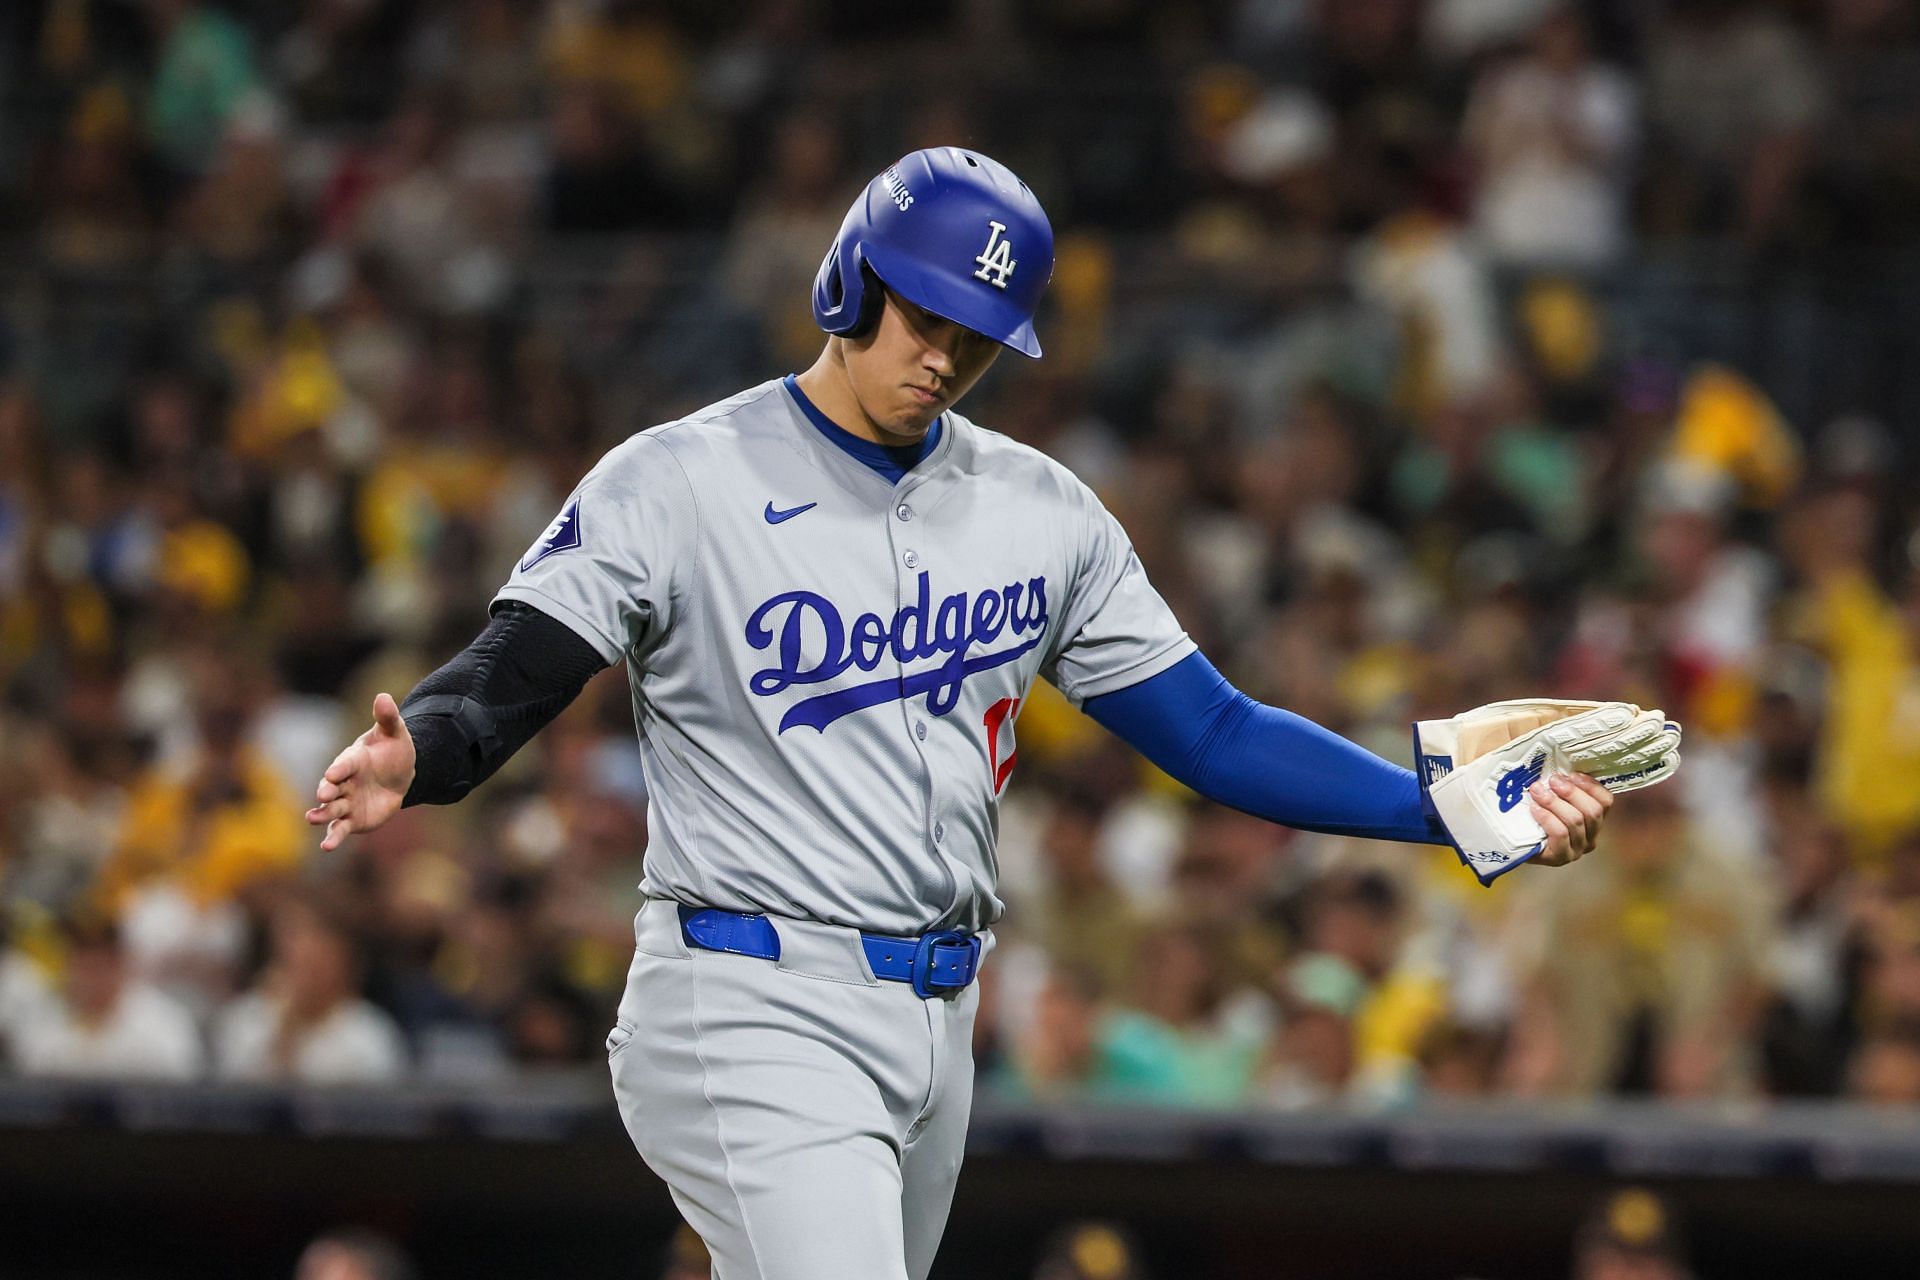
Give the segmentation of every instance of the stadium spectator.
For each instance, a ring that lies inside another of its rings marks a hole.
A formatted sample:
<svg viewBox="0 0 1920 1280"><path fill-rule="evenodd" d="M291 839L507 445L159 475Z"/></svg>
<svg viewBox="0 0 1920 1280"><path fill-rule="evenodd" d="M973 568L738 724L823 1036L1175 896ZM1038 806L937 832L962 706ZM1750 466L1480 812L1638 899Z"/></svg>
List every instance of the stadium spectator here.
<svg viewBox="0 0 1920 1280"><path fill-rule="evenodd" d="M987 1076L987 1085L1003 1096L1022 1099L1069 1099L1088 1096L1099 1087L1100 984L1096 976L1057 961L1045 980L1030 1015L999 1067Z"/></svg>
<svg viewBox="0 0 1920 1280"><path fill-rule="evenodd" d="M1920 681L1920 646L1916 646L1915 598L1920 596L1920 574L1912 574L1899 597L1887 593L1872 570L1875 522L1881 517L1870 494L1857 488L1836 486L1809 496L1783 527L1781 542L1805 585L1797 613L1797 634L1827 657L1829 674L1818 754L1817 792L1829 817L1845 831L1856 855L1883 856L1891 842L1920 825L1920 721L1903 693Z"/></svg>
<svg viewBox="0 0 1920 1280"><path fill-rule="evenodd" d="M1766 971L1773 1001L1766 1017L1763 1041L1770 1092L1791 1095L1826 1095L1838 1091L1854 1032L1852 1022L1857 968L1863 942L1857 888L1851 876L1846 842L1839 828L1826 821L1807 790L1804 772L1783 761L1765 787L1772 858L1777 868L1781 908L1780 926L1769 949Z"/></svg>
<svg viewBox="0 0 1920 1280"><path fill-rule="evenodd" d="M1139 1248L1122 1228L1108 1223L1088 1222L1071 1224L1058 1231L1047 1245L1033 1274L1033 1280L1147 1280L1148 1275L1140 1258Z"/></svg>
<svg viewBox="0 0 1920 1280"><path fill-rule="evenodd" d="M709 1280L712 1270L712 1261L704 1242L692 1229L682 1224L676 1228L666 1250L666 1257L659 1280Z"/></svg>
<svg viewBox="0 0 1920 1280"><path fill-rule="evenodd" d="M405 81L403 70L414 33L407 24L413 15L402 6L353 0L317 0L303 5L263 56L275 87L301 120L325 127L379 119Z"/></svg>
<svg viewBox="0 0 1920 1280"><path fill-rule="evenodd" d="M1860 907L1863 928L1864 960L1858 1013L1860 1030L1869 1036L1898 1035L1920 1022L1920 898L1912 886L1916 848L1911 842L1903 846L1901 863L1876 892L1866 895Z"/></svg>
<svg viewBox="0 0 1920 1280"><path fill-rule="evenodd" d="M1886 0L1830 0L1816 9L1824 38L1820 52L1831 97L1820 124L1814 184L1821 198L1821 218L1844 228L1853 242L1890 245L1905 241L1920 214L1920 190L1911 168L1914 140L1905 89L1920 70L1920 14L1914 6Z"/></svg>
<svg viewBox="0 0 1920 1280"><path fill-rule="evenodd" d="M210 159L228 119L257 85L249 32L217 6L197 0L148 0L146 5L157 41L156 65L147 106L147 125L162 158L181 173L198 173Z"/></svg>
<svg viewBox="0 0 1920 1280"><path fill-rule="evenodd" d="M1045 939L1048 952L1062 964L1090 974L1105 993L1122 991L1132 973L1132 956L1146 923L1131 898L1113 880L1102 860L1100 845L1105 806L1090 794L1078 790L1055 797L1039 844L1046 871L1044 896L1030 903L1024 927L1032 936Z"/></svg>
<svg viewBox="0 0 1920 1280"><path fill-rule="evenodd" d="M1623 1090L1677 1097L1728 1096L1752 1091L1758 1084L1753 1036L1761 1006L1765 959L1774 926L1767 888L1689 827L1675 786L1644 792L1646 803L1619 807L1620 821L1609 828L1608 857L1531 886L1521 917L1517 957L1525 988L1514 1050L1524 1091L1581 1096Z"/></svg>
<svg viewBox="0 0 1920 1280"><path fill-rule="evenodd" d="M1671 1205L1645 1189L1629 1188L1611 1194L1594 1208L1575 1236L1572 1280L1690 1280L1685 1251L1679 1239Z"/></svg>
<svg viewBox="0 0 1920 1280"><path fill-rule="evenodd" d="M438 312L461 314L483 311L495 303L508 283L491 241L513 229L488 226L483 207L453 161L454 121L440 97L421 95L406 103L388 123L382 145L364 158L363 167L351 178L356 191L350 206L351 244L361 251L374 254L398 273L413 299Z"/></svg>
<svg viewBox="0 0 1920 1280"><path fill-rule="evenodd" d="M105 917L75 917L62 930L65 954L58 998L39 1002L19 1016L9 1035L15 1069L29 1076L132 1078L185 1081L202 1075L205 1055L192 1014L167 996L132 979L116 925Z"/></svg>
<svg viewBox="0 0 1920 1280"><path fill-rule="evenodd" d="M1505 1049L1503 1036L1497 1031L1450 1021L1441 1021L1429 1028L1420 1050L1421 1085L1426 1097L1451 1099L1485 1099L1497 1096L1501 1086L1500 1071Z"/></svg>
<svg viewBox="0 0 1920 1280"><path fill-rule="evenodd" d="M1220 946L1231 986L1255 989L1272 987L1275 972L1284 962L1291 942L1279 919L1280 899L1285 887L1285 853L1289 836L1284 830L1220 805L1203 805L1187 816L1186 842L1173 869L1171 910L1188 923L1213 932Z"/></svg>
<svg viewBox="0 0 1920 1280"><path fill-rule="evenodd" d="M1908 1022L1871 1035L1858 1048L1852 1066L1849 1096L1882 1107L1912 1107L1920 1104L1920 1027Z"/></svg>
<svg viewBox="0 0 1920 1280"><path fill-rule="evenodd" d="M1249 990L1232 986L1228 961L1218 940L1204 927L1175 922L1157 926L1144 935L1132 954L1133 971L1129 997L1104 1017L1099 1033L1099 1066L1095 1079L1101 1091L1112 1097L1190 1105L1228 1106L1246 1096L1270 1036L1270 1017Z"/></svg>
<svg viewBox="0 0 1920 1280"><path fill-rule="evenodd" d="M294 1280L415 1280L417 1272L411 1260L393 1241L376 1232L352 1228L328 1232L311 1242L302 1253L295 1267Z"/></svg>
<svg viewBox="0 0 1920 1280"><path fill-rule="evenodd" d="M1636 131L1637 105L1633 85L1622 73L1593 59L1584 17L1577 6L1566 2L1549 13L1531 35L1524 55L1484 72L1468 100L1462 131L1478 168L1473 207L1473 223L1492 261L1504 266L1591 269L1606 265L1626 249L1627 167Z"/></svg>
<svg viewBox="0 0 1920 1280"><path fill-rule="evenodd" d="M23 1031L57 1002L44 963L12 944L13 928L0 930L0 969L0 1064L11 1064L14 1058L13 1049Z"/></svg>
<svg viewBox="0 0 1920 1280"><path fill-rule="evenodd" d="M542 955L533 915L538 885L529 876L504 876L473 891L453 919L434 964L433 980L439 990L452 1000L467 1019L498 1028L521 1001Z"/></svg>
<svg viewBox="0 0 1920 1280"><path fill-rule="evenodd" d="M1411 1088L1420 1042L1445 1005L1445 991L1434 976L1407 962L1405 903L1394 881L1375 871L1332 873L1308 888L1300 953L1285 970L1284 993L1297 1012L1313 1015L1289 1048L1324 1086L1349 1086L1362 1098L1379 1103L1397 1101ZM1325 1041L1331 1025L1350 1028L1349 1060L1329 1054Z"/></svg>
<svg viewBox="0 0 1920 1280"><path fill-rule="evenodd" d="M568 1068L588 1059L604 1037L603 1021L593 1001L582 994L580 990L558 975L536 975L503 1016L513 1062L528 1068Z"/></svg>
<svg viewBox="0 0 1920 1280"><path fill-rule="evenodd" d="M1316 1001L1297 1001L1284 1014L1284 1021L1261 1072L1257 1099L1278 1109L1299 1109L1337 1104L1346 1097L1354 1075L1354 1033L1348 1018L1337 1009Z"/></svg>
<svg viewBox="0 0 1920 1280"><path fill-rule="evenodd" d="M221 1010L213 1030L216 1070L224 1078L295 1081L311 1084L382 1083L400 1079L408 1067L407 1047L393 1019L357 995L356 960L350 936L321 912L299 902L287 902L274 918L272 961L253 990Z"/></svg>
<svg viewBox="0 0 1920 1280"><path fill-rule="evenodd" d="M105 83L88 91L73 104L60 144L43 163L45 170L37 186L36 249L53 265L81 275L100 276L141 263L152 249L153 211L140 180L134 113L122 90Z"/></svg>
<svg viewBox="0 0 1920 1280"><path fill-rule="evenodd" d="M17 838L3 878L7 900L17 908L28 903L56 916L81 903L91 891L124 821L124 794L109 774L110 757L52 725L29 724L14 736L23 793L13 825Z"/></svg>
<svg viewBox="0 0 1920 1280"><path fill-rule="evenodd" d="M208 1002L228 995L241 937L240 900L296 865L303 853L299 829L285 821L293 790L246 741L252 691L219 665L215 650L189 648L177 667L155 662L150 669L155 706L178 708L158 715L156 723L178 718L197 727L189 742L175 738L172 757L157 761L129 788L120 835L95 887L96 901L126 921L129 945L142 974L204 1013Z"/></svg>
<svg viewBox="0 0 1920 1280"><path fill-rule="evenodd" d="M1675 0L1650 32L1647 53L1648 108L1660 152L1648 184L1653 225L1667 234L1728 230L1762 245L1788 232L1828 92L1816 57L1787 21L1770 7L1733 0Z"/></svg>
<svg viewBox="0 0 1920 1280"><path fill-rule="evenodd" d="M820 345L808 304L821 247L831 243L847 210L841 196L846 183L839 131L831 118L803 114L784 121L770 146L766 172L747 196L729 238L729 255L721 270L721 288L733 306L755 314L758 331L769 336L775 361L799 369L811 363Z"/></svg>

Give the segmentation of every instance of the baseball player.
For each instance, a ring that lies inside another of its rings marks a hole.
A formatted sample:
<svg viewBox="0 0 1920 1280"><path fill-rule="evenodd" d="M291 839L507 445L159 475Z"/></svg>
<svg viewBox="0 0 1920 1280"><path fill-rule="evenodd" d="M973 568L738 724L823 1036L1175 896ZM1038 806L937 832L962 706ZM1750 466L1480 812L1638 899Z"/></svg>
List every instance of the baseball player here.
<svg viewBox="0 0 1920 1280"><path fill-rule="evenodd" d="M977 973L1003 905L996 894L996 807L1014 766L1017 713L1038 676L1196 791L1281 823L1392 840L1452 843L1485 881L1526 860L1565 864L1590 850L1615 791L1663 779L1677 766L1678 727L1628 704L1513 703L1418 726L1420 772L1404 770L1304 720L1241 695L1200 654L1147 580L1119 524L1067 469L953 411L1005 347L1039 358L1033 318L1052 269L1053 233L1036 197L1009 169L978 153L944 147L912 153L871 181L853 205L816 278L813 313L829 337L814 366L631 437L592 469L496 595L485 631L400 703L379 694L372 727L328 767L307 820L327 826L323 849L378 826L405 804L454 802L482 782L607 664L626 663L650 798L648 849L632 969L608 1044L615 1093L631 1138L710 1249L720 1280L919 1280L927 1275L949 1210L969 1115Z"/></svg>

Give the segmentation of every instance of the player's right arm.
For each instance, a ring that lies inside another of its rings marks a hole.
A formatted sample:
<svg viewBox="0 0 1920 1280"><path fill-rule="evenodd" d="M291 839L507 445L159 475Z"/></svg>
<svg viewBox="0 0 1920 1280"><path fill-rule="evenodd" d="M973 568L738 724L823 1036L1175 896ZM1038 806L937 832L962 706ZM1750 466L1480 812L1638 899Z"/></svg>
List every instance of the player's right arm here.
<svg viewBox="0 0 1920 1280"><path fill-rule="evenodd" d="M306 812L307 822L328 827L321 848L333 850L347 835L375 830L406 804L456 802L491 775L574 700L589 679L606 665L592 646L565 625L524 603L501 601L486 628L465 649L425 679L399 705L384 691L374 700L374 725L337 756L316 787L316 805Z"/></svg>
<svg viewBox="0 0 1920 1280"><path fill-rule="evenodd" d="M580 484L495 597L487 627L461 653L421 682L400 705L384 692L375 701L375 724L337 757L320 781L307 821L328 828L321 847L332 850L348 835L374 830L406 804L457 802L488 777L569 704L594 674L624 658L646 652L670 627L680 589L674 569L691 561L699 516L688 477L668 448L650 433L640 433L610 451Z"/></svg>

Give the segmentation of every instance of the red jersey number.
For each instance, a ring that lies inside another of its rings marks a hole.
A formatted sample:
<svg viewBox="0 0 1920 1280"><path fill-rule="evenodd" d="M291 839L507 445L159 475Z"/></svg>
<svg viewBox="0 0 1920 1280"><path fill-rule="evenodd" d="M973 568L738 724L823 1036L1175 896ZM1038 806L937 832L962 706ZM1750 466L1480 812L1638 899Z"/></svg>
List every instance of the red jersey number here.
<svg viewBox="0 0 1920 1280"><path fill-rule="evenodd" d="M1017 755L1013 733L1013 722L1021 700L1012 697L1002 699L988 708L983 718L987 734L987 752L989 767L992 772L994 794L998 795L1004 788L1016 763ZM1003 728L1005 744L1004 760L1000 754Z"/></svg>

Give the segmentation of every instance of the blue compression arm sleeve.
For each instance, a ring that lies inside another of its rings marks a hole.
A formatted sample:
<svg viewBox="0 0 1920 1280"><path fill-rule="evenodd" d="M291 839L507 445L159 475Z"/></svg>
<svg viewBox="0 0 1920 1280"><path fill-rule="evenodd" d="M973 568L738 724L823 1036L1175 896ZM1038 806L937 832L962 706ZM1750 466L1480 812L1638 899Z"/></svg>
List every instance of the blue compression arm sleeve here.
<svg viewBox="0 0 1920 1280"><path fill-rule="evenodd" d="M1087 700L1084 711L1177 780L1210 799L1281 824L1306 830L1407 842L1447 844L1447 835L1426 813L1416 775L1291 712L1261 704L1235 688L1197 651L1167 670L1133 686Z"/></svg>

